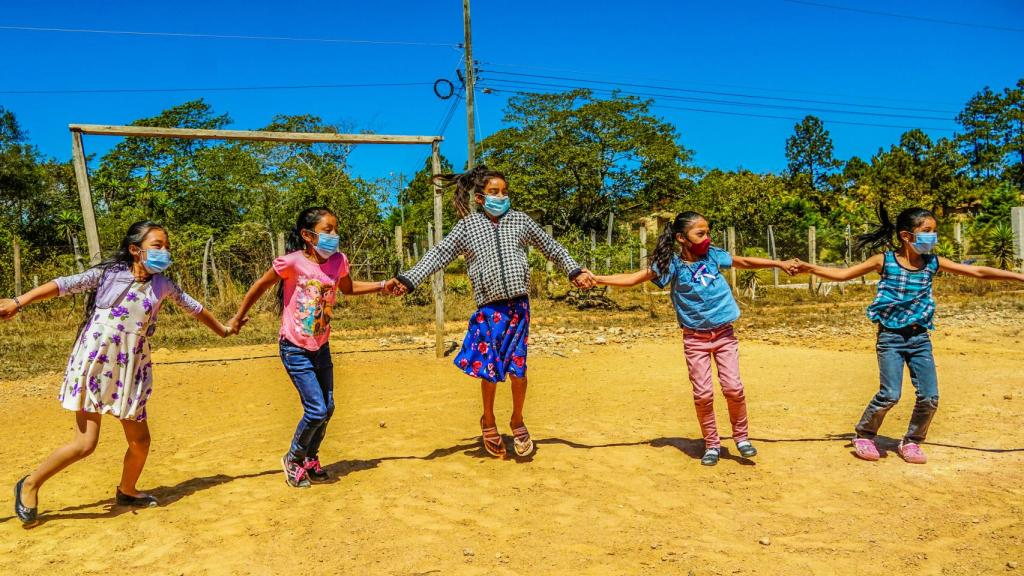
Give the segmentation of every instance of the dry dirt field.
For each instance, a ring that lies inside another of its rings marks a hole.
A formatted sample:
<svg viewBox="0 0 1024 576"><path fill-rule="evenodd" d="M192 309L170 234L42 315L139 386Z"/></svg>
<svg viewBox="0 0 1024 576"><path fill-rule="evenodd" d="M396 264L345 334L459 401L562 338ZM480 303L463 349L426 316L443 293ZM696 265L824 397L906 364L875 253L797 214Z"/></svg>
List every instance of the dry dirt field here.
<svg viewBox="0 0 1024 576"><path fill-rule="evenodd" d="M872 335L866 319L822 333L741 325L741 369L748 395L752 436L761 454L747 462L728 449L717 468L699 466L701 446L677 331L668 320L640 329L575 331L534 324L526 420L539 446L532 460L489 458L478 446L479 386L428 350L409 350L429 342L426 337L345 339L334 343L338 407L320 455L337 480L305 490L286 487L279 465L301 410L296 395L276 357L221 361L276 353L272 345L157 353L156 385L150 415L154 446L140 485L162 499L161 507L136 511L111 506L124 446L119 425L108 419L96 454L57 476L41 492L42 524L26 531L13 516L11 485L71 434L72 416L55 401L59 377L51 375L4 383L0 389L4 493L0 499L0 574L398 574L754 574L777 575L812 574L1002 574L1024 569L1024 315L1019 308L942 322L934 336L942 402L927 444L928 465L907 465L892 451L912 408L910 382L883 428L885 457L875 464L855 460L848 445L852 426L878 385ZM508 388L498 391L499 424L508 435ZM718 405L720 424L729 432L723 403ZM461 337L461 324L451 323L449 337Z"/></svg>

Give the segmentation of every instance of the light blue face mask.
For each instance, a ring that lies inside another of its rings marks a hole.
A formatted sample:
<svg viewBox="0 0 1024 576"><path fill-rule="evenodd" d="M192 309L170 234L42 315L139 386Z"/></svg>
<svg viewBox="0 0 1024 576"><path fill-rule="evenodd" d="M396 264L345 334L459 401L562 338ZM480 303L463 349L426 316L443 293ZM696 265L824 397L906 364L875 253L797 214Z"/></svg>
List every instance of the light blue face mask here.
<svg viewBox="0 0 1024 576"><path fill-rule="evenodd" d="M152 249L145 249L145 258L142 263L147 272L154 274L160 273L166 270L172 263L171 257L169 251L165 249Z"/></svg>
<svg viewBox="0 0 1024 576"><path fill-rule="evenodd" d="M484 198L484 210L492 216L499 217L506 213L510 207L510 198L506 196L504 197L485 195Z"/></svg>
<svg viewBox="0 0 1024 576"><path fill-rule="evenodd" d="M918 254L931 254L936 246L938 238L937 233L931 232L914 233L914 241L911 245Z"/></svg>
<svg viewBox="0 0 1024 576"><path fill-rule="evenodd" d="M339 245L340 239L339 235L333 234L327 234L322 232L318 234L318 242L314 247L316 251L325 260L337 252Z"/></svg>

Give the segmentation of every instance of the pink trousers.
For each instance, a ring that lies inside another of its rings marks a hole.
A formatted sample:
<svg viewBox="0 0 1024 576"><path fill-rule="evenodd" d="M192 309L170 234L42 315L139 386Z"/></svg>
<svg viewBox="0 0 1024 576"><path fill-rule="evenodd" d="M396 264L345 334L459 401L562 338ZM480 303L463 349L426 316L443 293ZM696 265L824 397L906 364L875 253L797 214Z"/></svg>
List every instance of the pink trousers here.
<svg viewBox="0 0 1024 576"><path fill-rule="evenodd" d="M697 416L704 439L706 448L719 448L721 443L717 429L714 408L714 393L712 373L712 356L717 367L720 386L727 402L734 441L740 442L748 439L748 423L744 389L739 375L738 344L731 324L711 331L700 331L684 329L684 350Z"/></svg>

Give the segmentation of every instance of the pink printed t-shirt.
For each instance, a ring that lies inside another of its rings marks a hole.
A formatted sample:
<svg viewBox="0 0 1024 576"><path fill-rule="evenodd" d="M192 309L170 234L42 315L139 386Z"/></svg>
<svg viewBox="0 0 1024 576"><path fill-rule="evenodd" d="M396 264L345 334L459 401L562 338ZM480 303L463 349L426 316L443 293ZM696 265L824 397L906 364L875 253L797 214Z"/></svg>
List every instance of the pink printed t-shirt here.
<svg viewBox="0 0 1024 576"><path fill-rule="evenodd" d="M333 255L320 265L312 261L300 250L275 259L273 263L274 271L284 280L284 304L279 335L296 345L311 351L319 350L329 339L333 306L336 300L336 280L349 274L349 263L346 255L340 252Z"/></svg>

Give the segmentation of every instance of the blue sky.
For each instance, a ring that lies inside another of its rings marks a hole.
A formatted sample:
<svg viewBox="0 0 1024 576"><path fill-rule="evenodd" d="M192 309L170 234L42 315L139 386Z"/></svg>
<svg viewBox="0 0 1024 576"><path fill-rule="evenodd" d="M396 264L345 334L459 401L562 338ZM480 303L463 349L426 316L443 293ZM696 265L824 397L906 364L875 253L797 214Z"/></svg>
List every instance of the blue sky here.
<svg viewBox="0 0 1024 576"><path fill-rule="evenodd" d="M530 82L575 86L586 80L666 87L673 90L621 86L624 90L662 94L653 111L677 127L682 144L695 151L697 165L779 172L785 167L784 143L797 119L811 112L825 119L839 158L867 157L897 141L905 127L925 127L934 138L952 135L954 117L968 97L987 85L1000 90L1024 76L1024 2L1013 0L966 2L908 0L899 2L835 0L577 2L473 0L474 56L482 70L477 98L479 138L500 129L506 92L480 93L481 88L518 89ZM66 160L70 155L69 123L124 124L199 96L232 118L234 129L257 129L279 114L316 114L328 121L389 134L436 134L452 102L437 99L430 85L441 77L455 82L462 38L461 0L430 1L238 2L9 2L0 16L0 26L223 35L288 37L292 40L209 38L31 31L0 28L0 51L6 56L0 82L0 105L12 111L44 154ZM354 172L368 178L418 170L429 149L415 147L363 146L351 158ZM417 85L311 89L78 94L14 94L10 91L240 87L415 83ZM444 133L442 152L460 167L466 159L465 110L460 106ZM118 141L112 137L86 137L87 152L100 154ZM839 122L891 125L896 127L852 125ZM810 108L862 113L815 111Z"/></svg>

